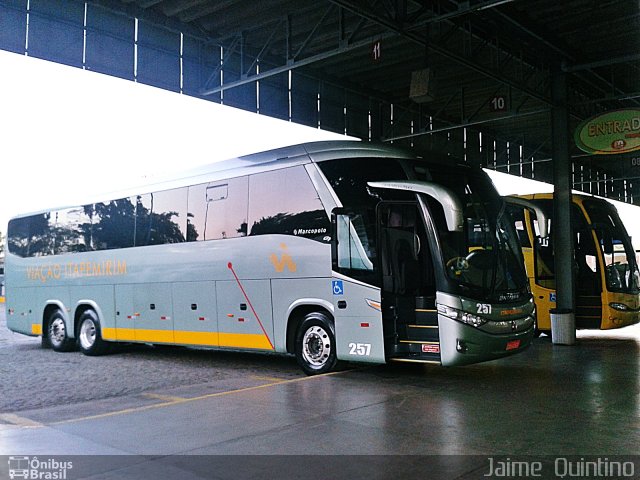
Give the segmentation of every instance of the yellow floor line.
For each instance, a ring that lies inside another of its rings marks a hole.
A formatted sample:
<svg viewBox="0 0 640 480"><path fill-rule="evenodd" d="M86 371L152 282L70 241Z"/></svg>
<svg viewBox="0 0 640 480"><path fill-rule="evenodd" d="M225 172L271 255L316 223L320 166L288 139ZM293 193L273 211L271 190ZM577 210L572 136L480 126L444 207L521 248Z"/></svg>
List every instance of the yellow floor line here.
<svg viewBox="0 0 640 480"><path fill-rule="evenodd" d="M179 401L187 399L184 397L180 397L167 395L163 395L154 393L142 393L141 396L142 396L153 399L157 399L170 402L175 401Z"/></svg>
<svg viewBox="0 0 640 480"><path fill-rule="evenodd" d="M281 383L287 380L285 379L284 379L276 377L265 376L251 375L250 378L257 380L262 380L271 382L276 383Z"/></svg>
<svg viewBox="0 0 640 480"><path fill-rule="evenodd" d="M124 414L134 413L176 405L184 403L192 402L234 394L247 392L266 388L278 385L308 381L312 381L319 378L336 375L347 372L348 371L330 372L325 374L280 381L257 386L248 387L227 391L209 394L191 398L181 398L156 404L130 408L106 413L53 422L47 425L55 426L79 422L81 421L101 419Z"/></svg>
<svg viewBox="0 0 640 480"><path fill-rule="evenodd" d="M10 413L0 414L0 421L13 425L24 427L42 427L44 424Z"/></svg>

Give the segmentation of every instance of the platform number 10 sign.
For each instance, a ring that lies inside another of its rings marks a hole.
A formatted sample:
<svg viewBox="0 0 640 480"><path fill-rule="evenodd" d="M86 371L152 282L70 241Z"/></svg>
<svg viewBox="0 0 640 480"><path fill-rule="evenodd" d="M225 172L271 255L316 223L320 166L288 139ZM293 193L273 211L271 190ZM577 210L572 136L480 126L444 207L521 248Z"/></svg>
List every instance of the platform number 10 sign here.
<svg viewBox="0 0 640 480"><path fill-rule="evenodd" d="M489 103L489 107L492 112L499 112L507 110L507 102L505 97L501 95L497 95L492 97Z"/></svg>

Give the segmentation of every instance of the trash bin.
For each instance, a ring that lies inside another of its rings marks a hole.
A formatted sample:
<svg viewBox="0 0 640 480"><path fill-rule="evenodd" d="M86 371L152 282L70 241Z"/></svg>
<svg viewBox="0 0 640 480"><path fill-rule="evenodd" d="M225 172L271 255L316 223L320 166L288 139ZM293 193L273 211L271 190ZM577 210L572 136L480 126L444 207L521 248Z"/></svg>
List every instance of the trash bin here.
<svg viewBox="0 0 640 480"><path fill-rule="evenodd" d="M574 345L576 341L575 315L571 309L561 308L554 308L550 310L551 321L552 341L553 344Z"/></svg>

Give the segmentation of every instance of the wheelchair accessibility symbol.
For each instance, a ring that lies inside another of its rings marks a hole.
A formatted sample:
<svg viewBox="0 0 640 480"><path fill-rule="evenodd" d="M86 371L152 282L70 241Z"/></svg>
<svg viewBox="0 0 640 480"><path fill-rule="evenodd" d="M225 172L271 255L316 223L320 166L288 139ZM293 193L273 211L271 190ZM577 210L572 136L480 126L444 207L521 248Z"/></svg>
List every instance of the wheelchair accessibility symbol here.
<svg viewBox="0 0 640 480"><path fill-rule="evenodd" d="M344 294L343 281L341 280L332 280L332 287L333 295L342 295Z"/></svg>

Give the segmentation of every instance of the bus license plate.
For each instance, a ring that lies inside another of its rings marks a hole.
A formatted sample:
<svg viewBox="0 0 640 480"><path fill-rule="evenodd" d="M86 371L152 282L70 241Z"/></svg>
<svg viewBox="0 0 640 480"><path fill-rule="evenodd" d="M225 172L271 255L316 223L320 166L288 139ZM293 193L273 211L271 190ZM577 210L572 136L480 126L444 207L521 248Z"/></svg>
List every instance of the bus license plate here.
<svg viewBox="0 0 640 480"><path fill-rule="evenodd" d="M506 350L508 351L518 349L520 345L521 341L522 340L512 340L514 341L509 341L506 346Z"/></svg>

